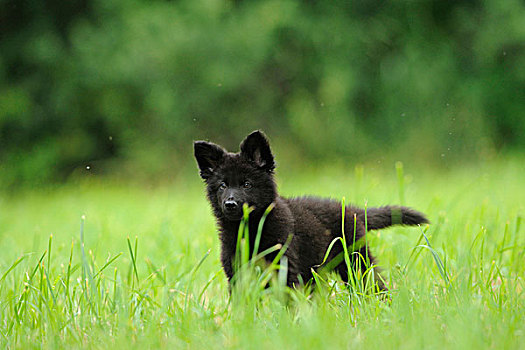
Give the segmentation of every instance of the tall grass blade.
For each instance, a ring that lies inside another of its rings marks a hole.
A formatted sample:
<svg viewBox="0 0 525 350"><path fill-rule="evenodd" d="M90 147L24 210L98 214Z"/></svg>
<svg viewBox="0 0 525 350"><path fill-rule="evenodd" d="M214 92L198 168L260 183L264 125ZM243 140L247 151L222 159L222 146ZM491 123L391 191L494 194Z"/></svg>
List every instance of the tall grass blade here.
<svg viewBox="0 0 525 350"><path fill-rule="evenodd" d="M0 283L2 283L9 273L19 265L29 254L25 254L25 255L20 256L4 273L0 278Z"/></svg>
<svg viewBox="0 0 525 350"><path fill-rule="evenodd" d="M254 245L252 256L254 256L259 253L258 252L259 247L263 229L264 223L266 219L269 214L273 209L275 207L275 203L273 202L272 202L265 211L258 225L257 233Z"/></svg>
<svg viewBox="0 0 525 350"><path fill-rule="evenodd" d="M116 260L124 253L121 252L115 256L105 263L93 277L94 278L96 278L101 273L110 265ZM138 277L137 278L138 280Z"/></svg>
<svg viewBox="0 0 525 350"><path fill-rule="evenodd" d="M395 163L395 166L397 175L398 185L399 197L400 205L404 205L405 203L405 198L404 191L405 193L404 184L404 173L403 162L399 161Z"/></svg>
<svg viewBox="0 0 525 350"><path fill-rule="evenodd" d="M128 248L129 250L132 262L133 272L138 285L139 283L139 279L138 272L136 264L136 257L132 248L130 239L128 235L127 240ZM133 279L132 277L132 288L134 288L134 284ZM137 244L135 244L135 252L136 254L136 250Z"/></svg>
<svg viewBox="0 0 525 350"><path fill-rule="evenodd" d="M449 283L450 285L450 280L447 273L446 269L441 259L438 254L432 247L424 231L420 229L425 240L427 244L428 245L420 245L420 247L427 249L431 252L434 260L442 277L445 281L448 287Z"/></svg>
<svg viewBox="0 0 525 350"><path fill-rule="evenodd" d="M196 265L193 269L191 273L190 279L186 287L185 297L184 302L184 310L185 312L189 309L188 308L190 289L194 281L195 277L197 271L209 255L210 255L211 249L208 249L208 250L205 254ZM199 299L197 301L201 299L199 297Z"/></svg>

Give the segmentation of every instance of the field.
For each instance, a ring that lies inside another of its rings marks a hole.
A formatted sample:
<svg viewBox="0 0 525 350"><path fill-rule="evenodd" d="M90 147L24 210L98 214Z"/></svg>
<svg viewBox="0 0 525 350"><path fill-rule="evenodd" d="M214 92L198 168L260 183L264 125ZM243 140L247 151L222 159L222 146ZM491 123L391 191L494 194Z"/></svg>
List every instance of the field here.
<svg viewBox="0 0 525 350"><path fill-rule="evenodd" d="M368 166L301 169L278 168L277 177L282 195L316 194L341 199L362 206L402 203L427 213L432 223L429 227L414 228L397 227L369 234L368 242L377 256L391 290L387 299L361 292L360 285L346 286L332 275L327 275L314 292L287 290L276 283L272 288L262 289L247 281L244 290L235 290L231 298L219 261L219 245L212 216L196 171L167 184L151 186L135 183L120 184L107 179L92 178L57 187L2 194L0 200L0 340L1 348L82 347L94 348L121 347L259 348L296 349L338 347L371 349L472 348L517 349L525 343L525 243L523 222L525 190L524 159L513 158L446 170L424 170L401 164L375 168Z"/></svg>

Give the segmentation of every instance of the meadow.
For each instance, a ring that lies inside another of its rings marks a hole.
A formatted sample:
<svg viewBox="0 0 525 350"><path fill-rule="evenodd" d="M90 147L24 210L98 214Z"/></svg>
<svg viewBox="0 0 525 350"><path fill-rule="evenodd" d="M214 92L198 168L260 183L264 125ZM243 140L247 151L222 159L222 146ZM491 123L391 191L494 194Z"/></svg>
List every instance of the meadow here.
<svg viewBox="0 0 525 350"><path fill-rule="evenodd" d="M0 202L0 347L5 348L105 348L109 346L141 348L283 348L292 349L344 347L408 349L437 348L478 349L482 348L517 349L525 345L525 243L523 222L525 190L524 159L516 157L444 169L427 169L406 164L318 167L276 169L281 195L311 194L336 198L361 206L403 204L425 212L431 221L429 226L412 228L398 227L370 233L367 239L378 259L390 289L387 298L365 293L359 284L347 286L331 274L324 276L313 293L303 290L288 290L276 281L270 289L259 288L248 280L231 295L219 261L219 244L213 218L196 171L164 184L149 185L92 177L58 186L1 194Z"/></svg>

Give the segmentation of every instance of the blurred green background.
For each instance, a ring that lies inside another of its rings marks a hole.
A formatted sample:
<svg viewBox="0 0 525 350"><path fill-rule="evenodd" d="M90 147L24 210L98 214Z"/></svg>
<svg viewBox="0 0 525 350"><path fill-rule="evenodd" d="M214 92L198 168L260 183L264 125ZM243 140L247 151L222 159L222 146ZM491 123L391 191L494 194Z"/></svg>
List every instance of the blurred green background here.
<svg viewBox="0 0 525 350"><path fill-rule="evenodd" d="M113 0L0 0L0 186L10 188L62 182L75 177L97 174L143 178L154 182L194 170L191 140L208 138L235 151L242 137L255 128L267 132L281 163L304 161L321 164L333 162L378 162L395 159L441 167L525 152L525 4L520 0L396 1L361 0L357 1L235 1L217 0L161 1Z"/></svg>

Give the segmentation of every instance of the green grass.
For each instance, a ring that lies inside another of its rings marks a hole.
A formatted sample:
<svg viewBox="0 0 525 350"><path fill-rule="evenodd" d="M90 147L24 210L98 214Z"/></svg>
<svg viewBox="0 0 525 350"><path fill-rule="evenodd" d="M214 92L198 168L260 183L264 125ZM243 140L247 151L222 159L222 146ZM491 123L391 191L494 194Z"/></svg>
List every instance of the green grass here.
<svg viewBox="0 0 525 350"><path fill-rule="evenodd" d="M518 348L525 343L525 241L522 221L525 194L523 160L516 159L444 171L414 170L400 164L387 168L357 167L349 172L341 168L319 168L297 173L285 168L277 177L283 195L318 194L369 207L403 202L428 214L432 224L427 228L394 228L371 233L367 239L383 268L383 275L391 288L390 301L360 291L359 284L348 287L330 275L318 276L324 280L312 295L302 291L290 291L276 283L269 290L244 279L230 299L226 280L219 263L219 245L213 218L197 175L152 188L115 184L103 179L70 184L53 189L4 194L0 198L0 339L1 347L83 347L104 348L108 346L217 348L305 348L350 347L419 349L423 348Z"/></svg>

